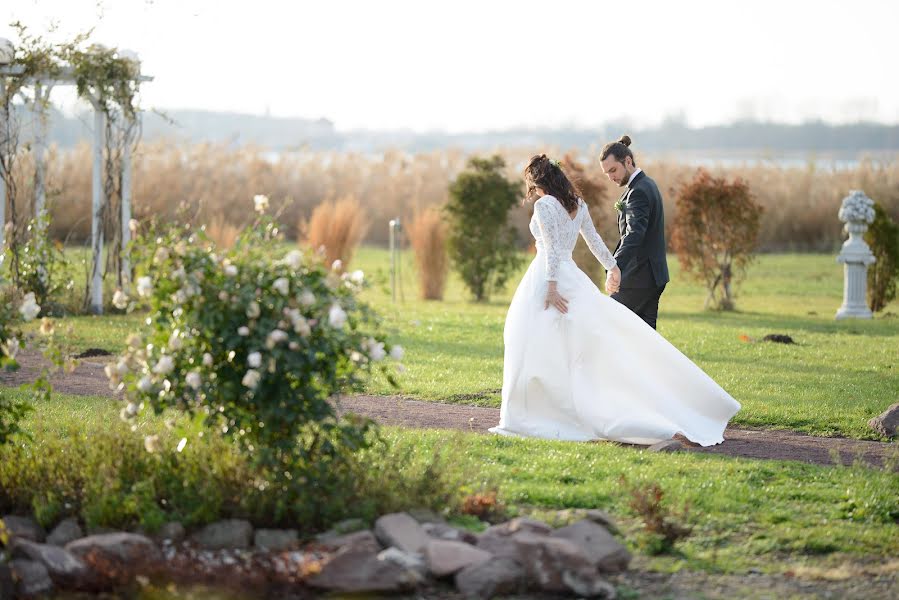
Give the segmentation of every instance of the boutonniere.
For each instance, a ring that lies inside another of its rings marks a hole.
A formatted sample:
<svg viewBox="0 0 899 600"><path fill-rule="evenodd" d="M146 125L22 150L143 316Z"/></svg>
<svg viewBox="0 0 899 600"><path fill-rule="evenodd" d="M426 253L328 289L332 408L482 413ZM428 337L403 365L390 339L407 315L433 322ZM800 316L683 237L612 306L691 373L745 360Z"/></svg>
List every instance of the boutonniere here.
<svg viewBox="0 0 899 600"><path fill-rule="evenodd" d="M614 203L614 207L617 212L619 213L623 212L624 209L626 205L626 203L623 199L619 199Z"/></svg>

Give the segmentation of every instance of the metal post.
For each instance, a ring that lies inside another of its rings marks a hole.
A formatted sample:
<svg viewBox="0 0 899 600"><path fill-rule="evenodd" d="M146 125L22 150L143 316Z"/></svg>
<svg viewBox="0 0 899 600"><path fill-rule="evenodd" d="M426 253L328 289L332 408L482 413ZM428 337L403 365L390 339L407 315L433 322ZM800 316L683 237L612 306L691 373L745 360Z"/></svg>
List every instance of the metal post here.
<svg viewBox="0 0 899 600"><path fill-rule="evenodd" d="M396 250L396 231L398 223L398 219L392 219L389 223L389 245L391 265L390 270L391 280L392 302L396 302Z"/></svg>
<svg viewBox="0 0 899 600"><path fill-rule="evenodd" d="M92 225L91 229L92 259L91 302L91 311L95 314L102 314L103 308L101 265L103 242L102 224L100 220L103 201L102 170L105 123L105 115L95 104L94 127L94 146L92 188Z"/></svg>

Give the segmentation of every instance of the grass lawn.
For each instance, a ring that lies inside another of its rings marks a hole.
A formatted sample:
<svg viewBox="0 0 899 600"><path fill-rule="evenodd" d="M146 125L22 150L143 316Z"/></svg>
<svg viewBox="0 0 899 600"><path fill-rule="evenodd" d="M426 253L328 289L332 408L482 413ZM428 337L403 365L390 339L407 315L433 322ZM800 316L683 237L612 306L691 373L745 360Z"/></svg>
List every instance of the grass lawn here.
<svg viewBox="0 0 899 600"><path fill-rule="evenodd" d="M753 568L779 573L800 565L832 566L876 560L892 555L899 546L899 477L889 471L860 467L826 467L790 462L762 461L687 453L655 454L604 443L589 444L518 439L459 432L387 428L384 432L392 450L374 457L372 480L379 486L387 468L415 478L438 455L444 478L464 483L464 493L495 488L511 514L526 514L550 520L560 508L603 508L616 518L629 545L651 569L671 571L683 568L729 573ZM118 419L119 404L110 398L57 395L49 402L39 404L24 425L37 434L30 451L10 461L9 448L0 448L0 488L23 491L38 514L49 514L48 501L62 502L72 484L55 485L83 470L95 471L96 480L83 485L100 485L101 498L82 513L83 518L112 519L143 495L148 487L136 484L132 495L125 482L137 469L128 465L141 457L140 438L157 432L170 443L184 435L190 439L183 453L164 453L155 468L170 474L157 476L154 506L163 507L174 518L183 518L201 497L239 497L254 491L241 457L207 435L200 439L196 426L178 418L171 432L163 423L164 416L142 415L134 435ZM693 526L693 534L668 555L650 556L639 547L641 521L628 506L629 495L620 478L632 484L658 483L666 493L664 503L679 513L686 503L690 511L681 521ZM134 436L137 451L113 435ZM158 484L175 478L174 488ZM231 508L227 516L241 516ZM345 516L355 516L350 505ZM90 493L81 498L86 507Z"/></svg>
<svg viewBox="0 0 899 600"><path fill-rule="evenodd" d="M876 439L865 423L899 398L899 302L895 301L872 321L836 321L833 317L842 300L842 268L831 255L780 254L759 256L738 292L736 312L703 311L704 289L680 275L676 258L669 257L673 278L661 300L659 331L743 404L733 422L741 425L790 429L814 434ZM403 256L401 299L393 303L389 287L389 254L383 249L361 248L349 268L364 270L370 285L365 297L379 310L395 340L407 348L406 373L402 378L400 394L421 399L499 407L502 381L503 323L515 283L482 304L473 303L459 280L451 274L445 301L419 301L411 252ZM65 318L73 348L101 347L114 351L122 350L127 333L140 326L141 315ZM770 332L793 336L796 345L742 341L743 334L757 340ZM375 394L397 393L384 380L371 382L368 391Z"/></svg>

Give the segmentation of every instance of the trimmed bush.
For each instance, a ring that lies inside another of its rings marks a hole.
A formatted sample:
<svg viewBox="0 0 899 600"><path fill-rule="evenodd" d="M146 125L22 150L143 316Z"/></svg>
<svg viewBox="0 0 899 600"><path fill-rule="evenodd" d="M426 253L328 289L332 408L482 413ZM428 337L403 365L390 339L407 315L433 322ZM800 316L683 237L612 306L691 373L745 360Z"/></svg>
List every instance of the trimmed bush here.
<svg viewBox="0 0 899 600"><path fill-rule="evenodd" d="M899 274L899 224L895 223L881 205L874 203L875 217L864 237L876 259L875 263L868 268L868 276L867 297L869 308L874 312L880 311L896 297Z"/></svg>

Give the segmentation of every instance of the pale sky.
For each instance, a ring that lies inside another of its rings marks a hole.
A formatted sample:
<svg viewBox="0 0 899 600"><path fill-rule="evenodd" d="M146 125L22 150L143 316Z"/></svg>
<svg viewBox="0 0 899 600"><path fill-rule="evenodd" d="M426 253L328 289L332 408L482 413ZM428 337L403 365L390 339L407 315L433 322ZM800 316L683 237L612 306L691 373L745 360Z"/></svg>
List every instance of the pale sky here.
<svg viewBox="0 0 899 600"><path fill-rule="evenodd" d="M17 41L8 23L19 18L35 33L57 21L56 39L69 39L75 33L95 26L93 41L139 52L144 72L156 78L143 86L142 106L161 109L186 108L331 119L339 129L394 129L468 131L518 127L591 126L626 117L636 126L657 124L670 115L682 115L694 127L748 117L793 122L816 118L838 123L868 119L899 124L899 2L862 0L638 1L630 2L542 0L320 0L315 2L260 0L6 0L0 8L0 36ZM71 111L73 94L54 90L53 99Z"/></svg>

